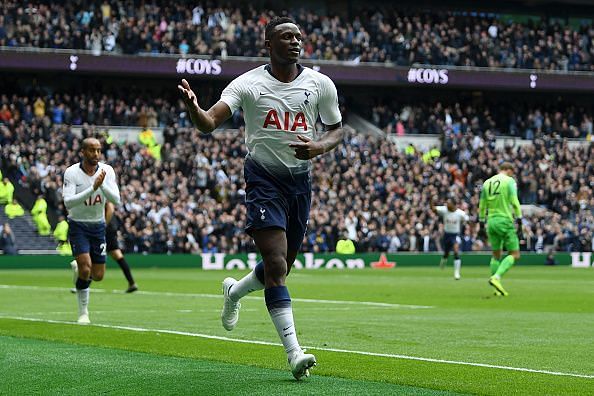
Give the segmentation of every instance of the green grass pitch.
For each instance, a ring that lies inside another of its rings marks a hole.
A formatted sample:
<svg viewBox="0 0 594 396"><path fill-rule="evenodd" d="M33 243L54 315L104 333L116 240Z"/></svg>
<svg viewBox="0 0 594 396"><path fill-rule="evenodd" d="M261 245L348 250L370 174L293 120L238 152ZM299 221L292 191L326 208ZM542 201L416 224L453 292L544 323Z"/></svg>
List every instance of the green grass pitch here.
<svg viewBox="0 0 594 396"><path fill-rule="evenodd" d="M72 276L65 259L65 270L0 270L0 394L165 394L244 395L299 394L317 395L460 394L594 394L594 270L563 267L514 267L503 280L511 296L496 299L487 283L488 266L463 268L463 280L453 281L451 269L428 268L398 268L391 270L305 270L293 272L288 279L300 343L319 359L311 377L299 382L292 379L283 351L264 305L261 291L243 300L239 324L233 332L226 332L220 324L221 282L225 276L240 277L244 272L203 271L196 269L139 269L133 272L142 291L131 295L124 294L125 281L119 269L110 267L103 282L92 285L90 308L91 326L76 325L76 297L68 291Z"/></svg>

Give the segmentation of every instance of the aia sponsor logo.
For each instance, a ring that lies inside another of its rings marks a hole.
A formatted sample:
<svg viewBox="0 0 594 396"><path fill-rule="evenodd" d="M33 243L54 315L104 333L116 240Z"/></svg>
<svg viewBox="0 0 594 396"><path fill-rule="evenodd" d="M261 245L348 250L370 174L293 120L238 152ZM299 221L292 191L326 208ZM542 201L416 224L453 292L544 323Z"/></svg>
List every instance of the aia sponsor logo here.
<svg viewBox="0 0 594 396"><path fill-rule="evenodd" d="M94 198L94 200L92 196L88 198L88 199L84 201L85 206L93 206L97 204L102 204L102 199L101 195L96 195Z"/></svg>
<svg viewBox="0 0 594 396"><path fill-rule="evenodd" d="M270 109L267 114L262 128L269 128L280 130L295 132L298 128L302 128L302 131L307 131L308 129L304 113L299 112L294 115L290 112L278 113L275 109Z"/></svg>

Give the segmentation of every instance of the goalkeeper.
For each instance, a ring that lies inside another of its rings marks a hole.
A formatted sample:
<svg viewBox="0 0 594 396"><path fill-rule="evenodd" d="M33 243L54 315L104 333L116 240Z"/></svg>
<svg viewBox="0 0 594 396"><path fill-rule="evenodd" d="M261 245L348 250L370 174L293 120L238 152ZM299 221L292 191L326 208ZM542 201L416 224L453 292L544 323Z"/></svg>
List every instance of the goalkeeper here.
<svg viewBox="0 0 594 396"><path fill-rule="evenodd" d="M523 239L522 232L522 219L520 203L517 196L517 185L512 176L514 172L514 165L508 162L504 162L500 166L498 174L485 181L482 186L479 206L480 236L484 237L486 232L490 244L492 248L492 256L490 264L491 272L489 283L495 290L495 295L507 296L508 294L501 284L501 278L520 258L519 240ZM509 254L501 260L503 248L507 250ZM487 224L485 229L485 219ZM514 217L516 222L514 226Z"/></svg>

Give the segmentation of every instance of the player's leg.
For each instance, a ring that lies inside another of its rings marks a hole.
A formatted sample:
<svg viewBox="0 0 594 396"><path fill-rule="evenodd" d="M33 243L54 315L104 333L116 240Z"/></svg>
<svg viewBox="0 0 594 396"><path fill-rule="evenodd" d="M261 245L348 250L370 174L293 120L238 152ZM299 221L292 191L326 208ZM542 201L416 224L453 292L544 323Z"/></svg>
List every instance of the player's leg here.
<svg viewBox="0 0 594 396"><path fill-rule="evenodd" d="M229 283L229 296L233 301L238 302L243 297L255 291L262 290L264 289L264 264L262 260L259 260L253 270L242 278L236 281L235 279L227 277L225 281ZM298 253L296 250L288 250L287 255L288 275L295 260Z"/></svg>
<svg viewBox="0 0 594 396"><path fill-rule="evenodd" d="M445 250L444 249L444 253L440 260L440 269L444 269L447 263L449 255L449 251Z"/></svg>
<svg viewBox="0 0 594 396"><path fill-rule="evenodd" d="M91 255L87 252L76 255L77 271L78 276L75 283L78 306L78 323L82 324L86 324L90 323L88 309L90 290L92 267Z"/></svg>
<svg viewBox="0 0 594 396"><path fill-rule="evenodd" d="M284 346L293 375L297 379L309 375L308 369L316 364L315 356L309 354L305 354L298 343L290 296L285 281L288 272L287 255L287 237L284 229L274 228L252 231L255 243L261 253L264 262L265 288L265 300L271 319Z"/></svg>
<svg viewBox="0 0 594 396"><path fill-rule="evenodd" d="M513 223L509 222L506 226L505 233L505 245L509 253L502 261L496 272L494 276L499 279L520 259L520 249L519 240Z"/></svg>
<svg viewBox="0 0 594 396"><path fill-rule="evenodd" d="M488 221L487 230L489 242L493 250L493 254L490 265L492 274L488 282L495 290L495 294L505 296L508 294L501 284L500 279L494 275L493 271L496 272L500 265L501 255L504 242L504 237L502 233L501 223L496 219L492 219Z"/></svg>
<svg viewBox="0 0 594 396"><path fill-rule="evenodd" d="M114 261L116 261L124 274L128 283L128 287L125 293L130 293L138 290L137 286L134 280L129 266L121 250L120 250L117 238L117 232L114 228L110 227L106 227L106 249L107 251Z"/></svg>
<svg viewBox="0 0 594 396"><path fill-rule="evenodd" d="M106 267L105 263L93 263L92 266L91 275L91 279L94 281L98 282L102 280L104 278Z"/></svg>
<svg viewBox="0 0 594 396"><path fill-rule="evenodd" d="M490 270L491 276L495 274L500 264L503 242L501 238L498 233L497 227L497 223L496 219L490 219L487 224L487 231L488 241L492 249L492 257L490 263Z"/></svg>
<svg viewBox="0 0 594 396"><path fill-rule="evenodd" d="M456 241L453 246L454 260L454 279L459 280L461 276L461 260L459 254L459 243L460 242Z"/></svg>
<svg viewBox="0 0 594 396"><path fill-rule="evenodd" d="M443 243L444 251L443 255L440 260L440 269L444 269L447 263L447 262L449 255L450 249L448 237L448 234L444 234L442 241Z"/></svg>
<svg viewBox="0 0 594 396"><path fill-rule="evenodd" d="M103 279L105 272L106 252L105 233L105 224L94 224L90 225L82 224L78 224L78 229L81 230L88 244L86 248L88 252L83 255L84 259L84 266L82 266L77 255L79 278L76 286L79 299L79 323L90 324L88 309L91 280L100 281ZM82 306L82 316L80 310Z"/></svg>
<svg viewBox="0 0 594 396"><path fill-rule="evenodd" d="M498 249L492 251L492 255L490 263L490 270L492 276L496 273L499 266L501 262L502 250Z"/></svg>
<svg viewBox="0 0 594 396"><path fill-rule="evenodd" d="M251 271L242 278L238 280L231 278L226 278L223 285L228 284L228 292L229 298L235 302L237 302L246 295L255 291L264 289L264 264L262 260L259 260L253 270Z"/></svg>
<svg viewBox="0 0 594 396"><path fill-rule="evenodd" d="M71 244L76 263L76 268L72 267L76 278L74 282L76 290L76 294L78 305L78 323L85 324L90 323L88 315L89 293L89 289L91 282L92 260L90 255L91 245L87 234L85 225L69 220L68 238Z"/></svg>
<svg viewBox="0 0 594 396"><path fill-rule="evenodd" d="M108 239L107 243L108 247L107 248L110 256L113 260L117 262L123 273L128 283L128 287L125 293L130 293L134 292L138 290L138 288L131 273L131 270L122 251L118 248L112 249L110 251L110 243Z"/></svg>

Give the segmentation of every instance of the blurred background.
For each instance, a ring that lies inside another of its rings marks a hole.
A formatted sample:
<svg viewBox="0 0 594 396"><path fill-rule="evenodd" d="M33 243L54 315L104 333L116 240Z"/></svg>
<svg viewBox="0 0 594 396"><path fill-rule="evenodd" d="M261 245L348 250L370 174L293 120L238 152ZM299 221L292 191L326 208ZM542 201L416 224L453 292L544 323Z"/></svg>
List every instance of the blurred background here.
<svg viewBox="0 0 594 396"><path fill-rule="evenodd" d="M429 208L432 197L440 203L451 197L470 215L461 244L462 251L481 251L490 248L477 237L478 187L504 161L514 162L524 216L522 250L536 252L592 251L594 219L594 148L592 144L594 71L594 3L585 0L447 1L355 1L249 2L81 1L2 1L0 10L0 247L6 253L64 253L64 208L61 200L62 174L69 165L78 162L81 138L99 135L104 145L104 160L115 168L124 202L117 210L120 244L126 253L254 253L255 247L243 230L245 223L243 161L245 154L243 113L239 111L211 136L201 136L192 127L176 87L181 77L189 80L203 108L213 105L228 82L245 71L267 62L262 35L267 21L276 14L294 17L303 32L302 64L329 75L337 85L347 138L334 152L313 160L314 200L303 252L333 252L339 239L352 239L358 252L439 252L444 225Z"/></svg>

